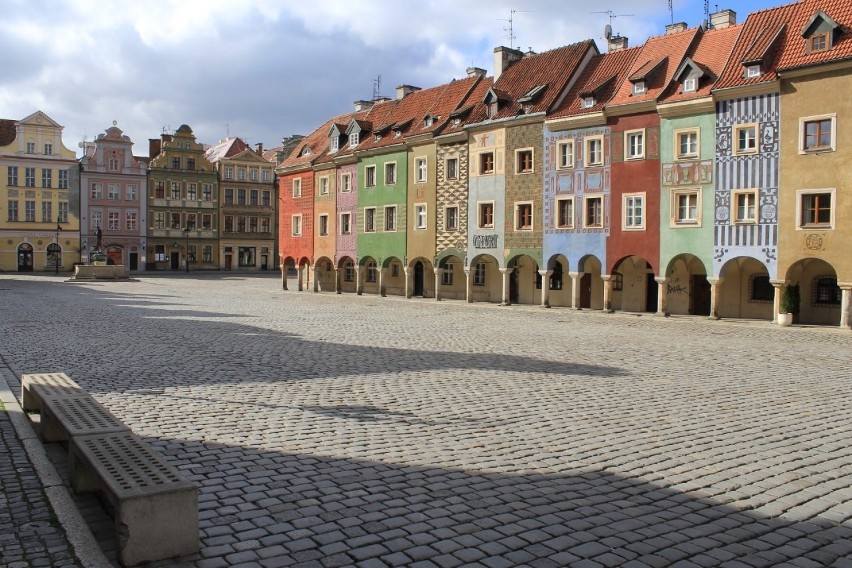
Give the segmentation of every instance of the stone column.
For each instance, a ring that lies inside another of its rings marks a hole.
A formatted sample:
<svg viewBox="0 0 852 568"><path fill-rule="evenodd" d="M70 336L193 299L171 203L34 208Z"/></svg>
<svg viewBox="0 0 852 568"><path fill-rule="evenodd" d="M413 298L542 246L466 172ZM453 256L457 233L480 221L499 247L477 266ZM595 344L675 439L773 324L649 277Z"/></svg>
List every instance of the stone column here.
<svg viewBox="0 0 852 568"><path fill-rule="evenodd" d="M383 266L379 271L379 294L382 298L386 296L386 276L387 268Z"/></svg>
<svg viewBox="0 0 852 568"><path fill-rule="evenodd" d="M668 317L667 306L667 285L668 279L664 277L655 277L655 280L658 284L658 293L657 310L655 314L657 316Z"/></svg>
<svg viewBox="0 0 852 568"><path fill-rule="evenodd" d="M282 263L282 289L284 290L288 290L288 281L287 274L288 270L287 266Z"/></svg>
<svg viewBox="0 0 852 568"><path fill-rule="evenodd" d="M356 288L356 295L362 295L363 289L361 274L361 268L360 264L355 266Z"/></svg>
<svg viewBox="0 0 852 568"><path fill-rule="evenodd" d="M441 288L442 276L445 269L441 268L433 268L435 277L435 297L436 301L441 301Z"/></svg>
<svg viewBox="0 0 852 568"><path fill-rule="evenodd" d="M315 270L314 268L314 273L313 292L316 293L319 291L319 284L321 271L317 268Z"/></svg>
<svg viewBox="0 0 852 568"><path fill-rule="evenodd" d="M405 283L404 282L405 289L405 293L404 295L406 299L410 299L412 296L412 289L410 283L411 270L409 266L404 266L403 271L404 269Z"/></svg>
<svg viewBox="0 0 852 568"><path fill-rule="evenodd" d="M773 308L773 319L771 323L778 323L778 315L780 312L781 296L782 298L783 288L786 284L786 280L769 280L774 289Z"/></svg>
<svg viewBox="0 0 852 568"><path fill-rule="evenodd" d="M340 294L342 293L341 282L341 276L339 267L334 269L335 279L334 277L335 283L335 292L336 294Z"/></svg>
<svg viewBox="0 0 852 568"><path fill-rule="evenodd" d="M604 306L602 311L606 313L614 313L614 309L612 307L612 275L602 275L602 279L604 284L604 293L603 302Z"/></svg>
<svg viewBox="0 0 852 568"><path fill-rule="evenodd" d="M711 286L710 305L710 312L709 319L716 320L722 319L718 315L718 311L717 307L719 292L719 287L725 278L718 277L706 277Z"/></svg>
<svg viewBox="0 0 852 568"><path fill-rule="evenodd" d="M303 283L304 269L304 265L299 265L298 269L297 270L298 279L297 284L297 290L299 291L303 291Z"/></svg>
<svg viewBox="0 0 852 568"><path fill-rule="evenodd" d="M509 279L514 269L515 268L498 268L502 275L502 296L500 306L506 306L511 305L509 295L510 289Z"/></svg>
<svg viewBox="0 0 852 568"><path fill-rule="evenodd" d="M582 309L580 306L580 283L581 279L585 274L582 272L570 272L568 273L572 280L572 309L578 310Z"/></svg>
<svg viewBox="0 0 852 568"><path fill-rule="evenodd" d="M554 270L539 270L538 272L542 278L542 297L541 306L545 308L550 308L551 306L549 301L550 289L550 277Z"/></svg>
<svg viewBox="0 0 852 568"><path fill-rule="evenodd" d="M467 303L473 303L472 295L471 270L468 268L464 270L465 275L466 287L465 299Z"/></svg>
<svg viewBox="0 0 852 568"><path fill-rule="evenodd" d="M841 290L841 308L840 327L843 329L850 329L850 320L852 320L852 316L850 316L850 302L852 302L852 283L839 283L838 284Z"/></svg>

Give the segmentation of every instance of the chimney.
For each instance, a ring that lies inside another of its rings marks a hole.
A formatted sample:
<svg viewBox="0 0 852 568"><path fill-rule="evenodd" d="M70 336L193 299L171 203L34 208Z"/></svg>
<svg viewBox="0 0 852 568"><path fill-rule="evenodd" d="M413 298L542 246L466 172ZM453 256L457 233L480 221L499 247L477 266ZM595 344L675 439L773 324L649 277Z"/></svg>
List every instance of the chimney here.
<svg viewBox="0 0 852 568"><path fill-rule="evenodd" d="M400 100L411 93L422 89L421 88L410 85L403 84L396 87L396 100Z"/></svg>
<svg viewBox="0 0 852 568"><path fill-rule="evenodd" d="M161 149L161 139L149 139L149 157L152 158L156 157L160 153Z"/></svg>
<svg viewBox="0 0 852 568"><path fill-rule="evenodd" d="M263 143L256 143L255 146L255 152L262 155L263 151Z"/></svg>
<svg viewBox="0 0 852 568"><path fill-rule="evenodd" d="M724 9L710 15L710 29L723 29L731 26L736 25L736 12L730 9Z"/></svg>
<svg viewBox="0 0 852 568"><path fill-rule="evenodd" d="M468 67L466 71L468 78L477 77L481 78L486 76L486 70L481 68L475 67Z"/></svg>
<svg viewBox="0 0 852 568"><path fill-rule="evenodd" d="M665 26L666 35L672 34L684 31L687 29L687 24L684 22L679 22L675 23L669 24Z"/></svg>
<svg viewBox="0 0 852 568"><path fill-rule="evenodd" d="M373 106L373 102L364 100L358 100L354 102L354 108L355 112L369 109Z"/></svg>
<svg viewBox="0 0 852 568"><path fill-rule="evenodd" d="M608 38L608 52L613 52L623 50L628 47L628 39L626 36L616 35Z"/></svg>
<svg viewBox="0 0 852 568"><path fill-rule="evenodd" d="M522 52L503 46L501 46L494 49L494 80L495 82L506 69L513 63L523 58L524 54Z"/></svg>

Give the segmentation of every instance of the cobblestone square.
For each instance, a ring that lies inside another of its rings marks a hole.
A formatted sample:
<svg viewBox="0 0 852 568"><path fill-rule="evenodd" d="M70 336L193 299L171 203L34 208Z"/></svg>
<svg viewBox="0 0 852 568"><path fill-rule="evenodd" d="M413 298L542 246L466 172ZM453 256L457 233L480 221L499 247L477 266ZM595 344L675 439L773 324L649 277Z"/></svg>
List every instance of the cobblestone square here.
<svg viewBox="0 0 852 568"><path fill-rule="evenodd" d="M142 277L139 282L67 283L60 278L0 276L0 372L15 394L21 373L64 371L199 486L200 554L161 566L450 567L559 566L852 566L852 335L837 328L779 328L768 323L612 314L564 309L284 291L274 276L217 275ZM28 468L2 418L4 441L16 461L2 460L3 503L20 503L27 475L16 486L7 480ZM26 566L28 550L0 537L0 565ZM67 543L45 528L58 558L67 558ZM44 501L36 495L30 498L35 521L44 520ZM0 533L7 534L17 521L0 517Z"/></svg>

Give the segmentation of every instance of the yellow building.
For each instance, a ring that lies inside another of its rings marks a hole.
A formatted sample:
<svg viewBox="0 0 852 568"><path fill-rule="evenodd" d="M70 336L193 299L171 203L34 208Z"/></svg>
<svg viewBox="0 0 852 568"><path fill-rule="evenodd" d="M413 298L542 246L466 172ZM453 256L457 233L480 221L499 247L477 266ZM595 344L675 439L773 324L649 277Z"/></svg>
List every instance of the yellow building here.
<svg viewBox="0 0 852 568"><path fill-rule="evenodd" d="M19 121L0 119L0 177L0 199L6 208L6 215L0 215L0 271L15 272L68 272L80 258L79 193L79 170L75 153L64 146L62 139L63 127L40 110Z"/></svg>

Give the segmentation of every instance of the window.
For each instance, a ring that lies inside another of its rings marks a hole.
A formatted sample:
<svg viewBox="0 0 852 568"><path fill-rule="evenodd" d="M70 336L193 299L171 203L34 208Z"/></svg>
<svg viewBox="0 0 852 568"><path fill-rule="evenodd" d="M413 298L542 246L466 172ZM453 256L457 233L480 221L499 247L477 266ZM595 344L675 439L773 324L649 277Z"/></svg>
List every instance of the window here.
<svg viewBox="0 0 852 568"><path fill-rule="evenodd" d="M181 163L181 161L179 157L175 157L173 158L172 159L172 168L178 170L176 169L180 169Z"/></svg>
<svg viewBox="0 0 852 568"><path fill-rule="evenodd" d="M698 158L698 129L692 129L694 130L675 131L675 145L678 159Z"/></svg>
<svg viewBox="0 0 852 568"><path fill-rule="evenodd" d="M155 212L153 222L153 228L158 229L165 229L165 212ZM92 226L93 230L96 227Z"/></svg>
<svg viewBox="0 0 852 568"><path fill-rule="evenodd" d="M757 149L757 124L749 124L747 125L734 126L734 153L735 155L756 153Z"/></svg>
<svg viewBox="0 0 852 568"><path fill-rule="evenodd" d="M320 178L319 191L320 195L328 195L329 191L329 178L326 176Z"/></svg>
<svg viewBox="0 0 852 568"><path fill-rule="evenodd" d="M376 232L376 208L365 208L365 232Z"/></svg>
<svg viewBox="0 0 852 568"><path fill-rule="evenodd" d="M111 231L118 231L120 228L120 213L117 211L109 211L108 216L107 229Z"/></svg>
<svg viewBox="0 0 852 568"><path fill-rule="evenodd" d="M93 183L91 187L91 191L90 195L91 199L102 199L103 195L102 184L98 183Z"/></svg>
<svg viewBox="0 0 852 568"><path fill-rule="evenodd" d="M248 267L255 266L256 263L255 258L256 247L238 247L238 262L239 266L244 267Z"/></svg>
<svg viewBox="0 0 852 568"><path fill-rule="evenodd" d="M35 187L35 168L30 168L28 166L25 170L25 187Z"/></svg>
<svg viewBox="0 0 852 568"><path fill-rule="evenodd" d="M244 167L238 167L237 170L237 179L240 181L245 181L246 177L246 171Z"/></svg>
<svg viewBox="0 0 852 568"><path fill-rule="evenodd" d="M228 180L233 179L233 176L234 170L232 166L226 166L225 169L225 179Z"/></svg>
<svg viewBox="0 0 852 568"><path fill-rule="evenodd" d="M478 228L494 228L494 202L478 203Z"/></svg>
<svg viewBox="0 0 852 568"><path fill-rule="evenodd" d="M454 275L454 263L447 263L443 268L442 281L442 285L449 286L453 285Z"/></svg>
<svg viewBox="0 0 852 568"><path fill-rule="evenodd" d="M246 232L246 216L236 216L236 232ZM300 229L300 236L301 234L301 227ZM301 215L300 218L301 220Z"/></svg>
<svg viewBox="0 0 852 568"><path fill-rule="evenodd" d="M365 166L365 187L374 187L376 183L376 169L375 165Z"/></svg>
<svg viewBox="0 0 852 568"><path fill-rule="evenodd" d="M265 169L263 170L262 171L262 180L263 182L267 182L271 181L271 175L269 170Z"/></svg>
<svg viewBox="0 0 852 568"><path fill-rule="evenodd" d="M133 211L127 211L125 217L125 222L126 230L131 231L136 231L138 228L138 216L137 212Z"/></svg>
<svg viewBox="0 0 852 568"><path fill-rule="evenodd" d="M425 229L427 224L427 206L424 204L415 204L415 210L414 221L415 229Z"/></svg>
<svg viewBox="0 0 852 568"><path fill-rule="evenodd" d="M644 215L644 211L645 193L639 194L628 194L623 196L623 229L628 230L641 230L645 228Z"/></svg>
<svg viewBox="0 0 852 568"><path fill-rule="evenodd" d="M747 191L733 191L733 219L735 223L757 223L757 192L752 189Z"/></svg>
<svg viewBox="0 0 852 568"><path fill-rule="evenodd" d="M639 159L644 158L644 130L625 131L625 148L626 154L625 158L629 160L634 159Z"/></svg>
<svg viewBox="0 0 852 568"><path fill-rule="evenodd" d="M683 83L683 92L693 92L697 90L697 78L686 78Z"/></svg>
<svg viewBox="0 0 852 568"><path fill-rule="evenodd" d="M259 193L257 189L252 189L250 190L249 191L249 205L253 206L257 206L258 204L258 199Z"/></svg>
<svg viewBox="0 0 852 568"><path fill-rule="evenodd" d="M558 168L562 169L567 168L572 168L574 165L574 159L573 152L574 146L573 141L560 142L557 147L558 153Z"/></svg>
<svg viewBox="0 0 852 568"><path fill-rule="evenodd" d="M597 228L603 227L603 196L587 197L585 199L585 204L584 227Z"/></svg>
<svg viewBox="0 0 852 568"><path fill-rule="evenodd" d="M264 217L260 217L260 223L259 232L264 233L270 233L270 226L271 228L270 218L266 216L262 216Z"/></svg>
<svg viewBox="0 0 852 568"><path fill-rule="evenodd" d="M53 154L52 145L53 144L48 142L44 144L44 154L49 156Z"/></svg>
<svg viewBox="0 0 852 568"><path fill-rule="evenodd" d="M590 137L585 139L586 155L586 166L598 166L603 165L603 139L600 135L596 137Z"/></svg>
<svg viewBox="0 0 852 568"><path fill-rule="evenodd" d="M359 143L359 132L354 132L350 134L349 139L349 145L350 147L354 147L358 145Z"/></svg>
<svg viewBox="0 0 852 568"><path fill-rule="evenodd" d="M774 288L770 282L770 278L768 274L754 274L756 275L751 275L749 283L749 302L774 302Z"/></svg>
<svg viewBox="0 0 852 568"><path fill-rule="evenodd" d="M212 200L212 184L203 184L203 188L202 193L203 201L207 201L208 202Z"/></svg>
<svg viewBox="0 0 852 568"><path fill-rule="evenodd" d="M799 228L832 228L834 224L834 212L832 205L834 194L834 190L811 190L807 191L798 191L799 199L798 203L799 209Z"/></svg>
<svg viewBox="0 0 852 568"><path fill-rule="evenodd" d="M478 286L485 286L486 282L486 264L483 262L479 262L474 266L473 285Z"/></svg>
<svg viewBox="0 0 852 568"><path fill-rule="evenodd" d="M301 197L301 178L297 178L292 181L292 197L296 198Z"/></svg>
<svg viewBox="0 0 852 568"><path fill-rule="evenodd" d="M99 209L90 211L90 228L94 233L99 228L103 226L103 211ZM164 215L163 219L165 219L165 213Z"/></svg>
<svg viewBox="0 0 852 568"><path fill-rule="evenodd" d="M261 205L267 207L271 206L271 191L269 190L263 190L261 193Z"/></svg>
<svg viewBox="0 0 852 568"><path fill-rule="evenodd" d="M595 99L593 96L586 96L581 99L581 108L589 108L595 105L596 104Z"/></svg>
<svg viewBox="0 0 852 568"><path fill-rule="evenodd" d="M534 171L533 158L533 149L523 149L521 150L517 150L515 154L516 160L516 173L531 173Z"/></svg>
<svg viewBox="0 0 852 568"><path fill-rule="evenodd" d="M125 199L129 201L135 201L137 198L136 189L136 185L125 185Z"/></svg>
<svg viewBox="0 0 852 568"><path fill-rule="evenodd" d="M18 166L8 166L8 173L7 184L10 186L18 186Z"/></svg>
<svg viewBox="0 0 852 568"><path fill-rule="evenodd" d="M456 206L449 206L445 208L445 231L457 231L459 228L459 208Z"/></svg>
<svg viewBox="0 0 852 568"><path fill-rule="evenodd" d="M318 232L320 236L328 236L328 215L324 214L319 216L318 221Z"/></svg>
<svg viewBox="0 0 852 568"><path fill-rule="evenodd" d="M396 206L386 206L384 211L385 215L385 222L384 231L396 231Z"/></svg>
<svg viewBox="0 0 852 568"><path fill-rule="evenodd" d="M258 179L258 169L256 168L251 168L249 172L250 173L249 177L251 181L257 181Z"/></svg>
<svg viewBox="0 0 852 568"><path fill-rule="evenodd" d="M110 200L120 200L120 188L119 184L108 184L108 191L107 195Z"/></svg>
<svg viewBox="0 0 852 568"><path fill-rule="evenodd" d="M202 250L202 261L206 263L212 262L212 245L205 245Z"/></svg>
<svg viewBox="0 0 852 568"><path fill-rule="evenodd" d="M42 188L52 188L52 169L42 168Z"/></svg>
<svg viewBox="0 0 852 568"><path fill-rule="evenodd" d="M672 210L673 220L675 224L696 225L700 222L699 190L686 190L684 191L672 191Z"/></svg>
<svg viewBox="0 0 852 568"><path fill-rule="evenodd" d="M415 182L422 183L427 181L427 160L425 157L415 158Z"/></svg>
<svg viewBox="0 0 852 568"><path fill-rule="evenodd" d="M758 77L762 74L760 65L750 65L746 67L745 74L747 78L753 78Z"/></svg>
<svg viewBox="0 0 852 568"><path fill-rule="evenodd" d="M170 223L170 229L181 229L181 214L177 212L172 212L170 215L171 220Z"/></svg>
<svg viewBox="0 0 852 568"><path fill-rule="evenodd" d="M451 180L458 179L458 158L446 158L445 165L446 179Z"/></svg>
<svg viewBox="0 0 852 568"><path fill-rule="evenodd" d="M832 151L836 150L836 115L832 114L815 117L800 118L799 124L800 128L800 142L799 153Z"/></svg>
<svg viewBox="0 0 852 568"><path fill-rule="evenodd" d="M490 174L494 173L495 164L494 163L494 152L486 152L479 155L479 174Z"/></svg>
<svg viewBox="0 0 852 568"><path fill-rule="evenodd" d="M225 188L224 193L224 204L228 205L232 205L234 202L234 189L232 188Z"/></svg>
<svg viewBox="0 0 852 568"><path fill-rule="evenodd" d="M161 181L156 181L154 189L154 197L162 200L165 196L165 182Z"/></svg>
<svg viewBox="0 0 852 568"><path fill-rule="evenodd" d="M258 232L258 217L254 216L250 216L249 219L249 232L255 233Z"/></svg>
<svg viewBox="0 0 852 568"><path fill-rule="evenodd" d="M646 91L646 84L644 80L642 80L634 83L632 88L632 92L634 95L639 94L644 94Z"/></svg>
<svg viewBox="0 0 852 568"><path fill-rule="evenodd" d="M344 263L343 267L344 271L344 281L353 282L355 278L355 272L353 262L349 260Z"/></svg>
<svg viewBox="0 0 852 568"><path fill-rule="evenodd" d="M557 228L573 228L574 224L574 197L565 197L556 199L556 224Z"/></svg>
<svg viewBox="0 0 852 568"><path fill-rule="evenodd" d="M291 232L292 236L302 236L302 215L293 215L291 218L292 227L291 225Z"/></svg>
<svg viewBox="0 0 852 568"><path fill-rule="evenodd" d="M69 206L68 202L64 202L60 201L59 204L59 213L58 215L60 223L68 223L68 212Z"/></svg>
<svg viewBox="0 0 852 568"><path fill-rule="evenodd" d="M202 227L201 225L202 230L211 230L212 228L212 214L202 214Z"/></svg>
<svg viewBox="0 0 852 568"><path fill-rule="evenodd" d="M7 221L18 221L18 215L19 217L18 208L18 200L8 200L8 212Z"/></svg>
<svg viewBox="0 0 852 568"><path fill-rule="evenodd" d="M351 174L346 173L341 175L341 179L340 190L343 193L347 193L351 191Z"/></svg>
<svg viewBox="0 0 852 568"><path fill-rule="evenodd" d="M375 283L377 280L377 266L375 261L370 260L365 263L365 267L366 271L365 276L365 282Z"/></svg>
<svg viewBox="0 0 852 568"><path fill-rule="evenodd" d="M42 223L50 223L53 221L52 212L52 203L48 201L42 201Z"/></svg>
<svg viewBox="0 0 852 568"><path fill-rule="evenodd" d="M35 152L35 142L33 141L28 141L27 144L27 153L30 154L34 154Z"/></svg>
<svg viewBox="0 0 852 568"><path fill-rule="evenodd" d="M187 183L187 200L193 201L197 201L197 183Z"/></svg>
<svg viewBox="0 0 852 568"><path fill-rule="evenodd" d="M807 39L810 53L820 52L828 50L830 46L829 41L829 32L824 32L822 33L816 34Z"/></svg>
<svg viewBox="0 0 852 568"><path fill-rule="evenodd" d="M351 213L340 213L340 235L347 235L351 233Z"/></svg>
<svg viewBox="0 0 852 568"><path fill-rule="evenodd" d="M234 217L231 215L228 215L224 216L224 231L227 232L233 232L234 230Z"/></svg>
<svg viewBox="0 0 852 568"><path fill-rule="evenodd" d="M242 206L246 205L246 198L247 196L246 189L242 188L238 188L237 191L237 205L241 205Z"/></svg>
<svg viewBox="0 0 852 568"><path fill-rule="evenodd" d="M517 203L515 207L515 226L516 230L528 231L533 229L533 207L532 203L526 202L524 203Z"/></svg>
<svg viewBox="0 0 852 568"><path fill-rule="evenodd" d="M384 170L385 184L392 185L396 183L396 162L385 163Z"/></svg>
<svg viewBox="0 0 852 568"><path fill-rule="evenodd" d="M819 276L814 279L814 283L812 287L813 293L812 304L815 306L840 306L842 296L841 291L837 283L837 279L833 276Z"/></svg>
<svg viewBox="0 0 852 568"><path fill-rule="evenodd" d="M171 199L175 200L179 200L181 197L181 186L180 182L171 182Z"/></svg>
<svg viewBox="0 0 852 568"><path fill-rule="evenodd" d="M193 171L195 170L195 159L193 158L187 158L186 162L187 164L187 169Z"/></svg>

